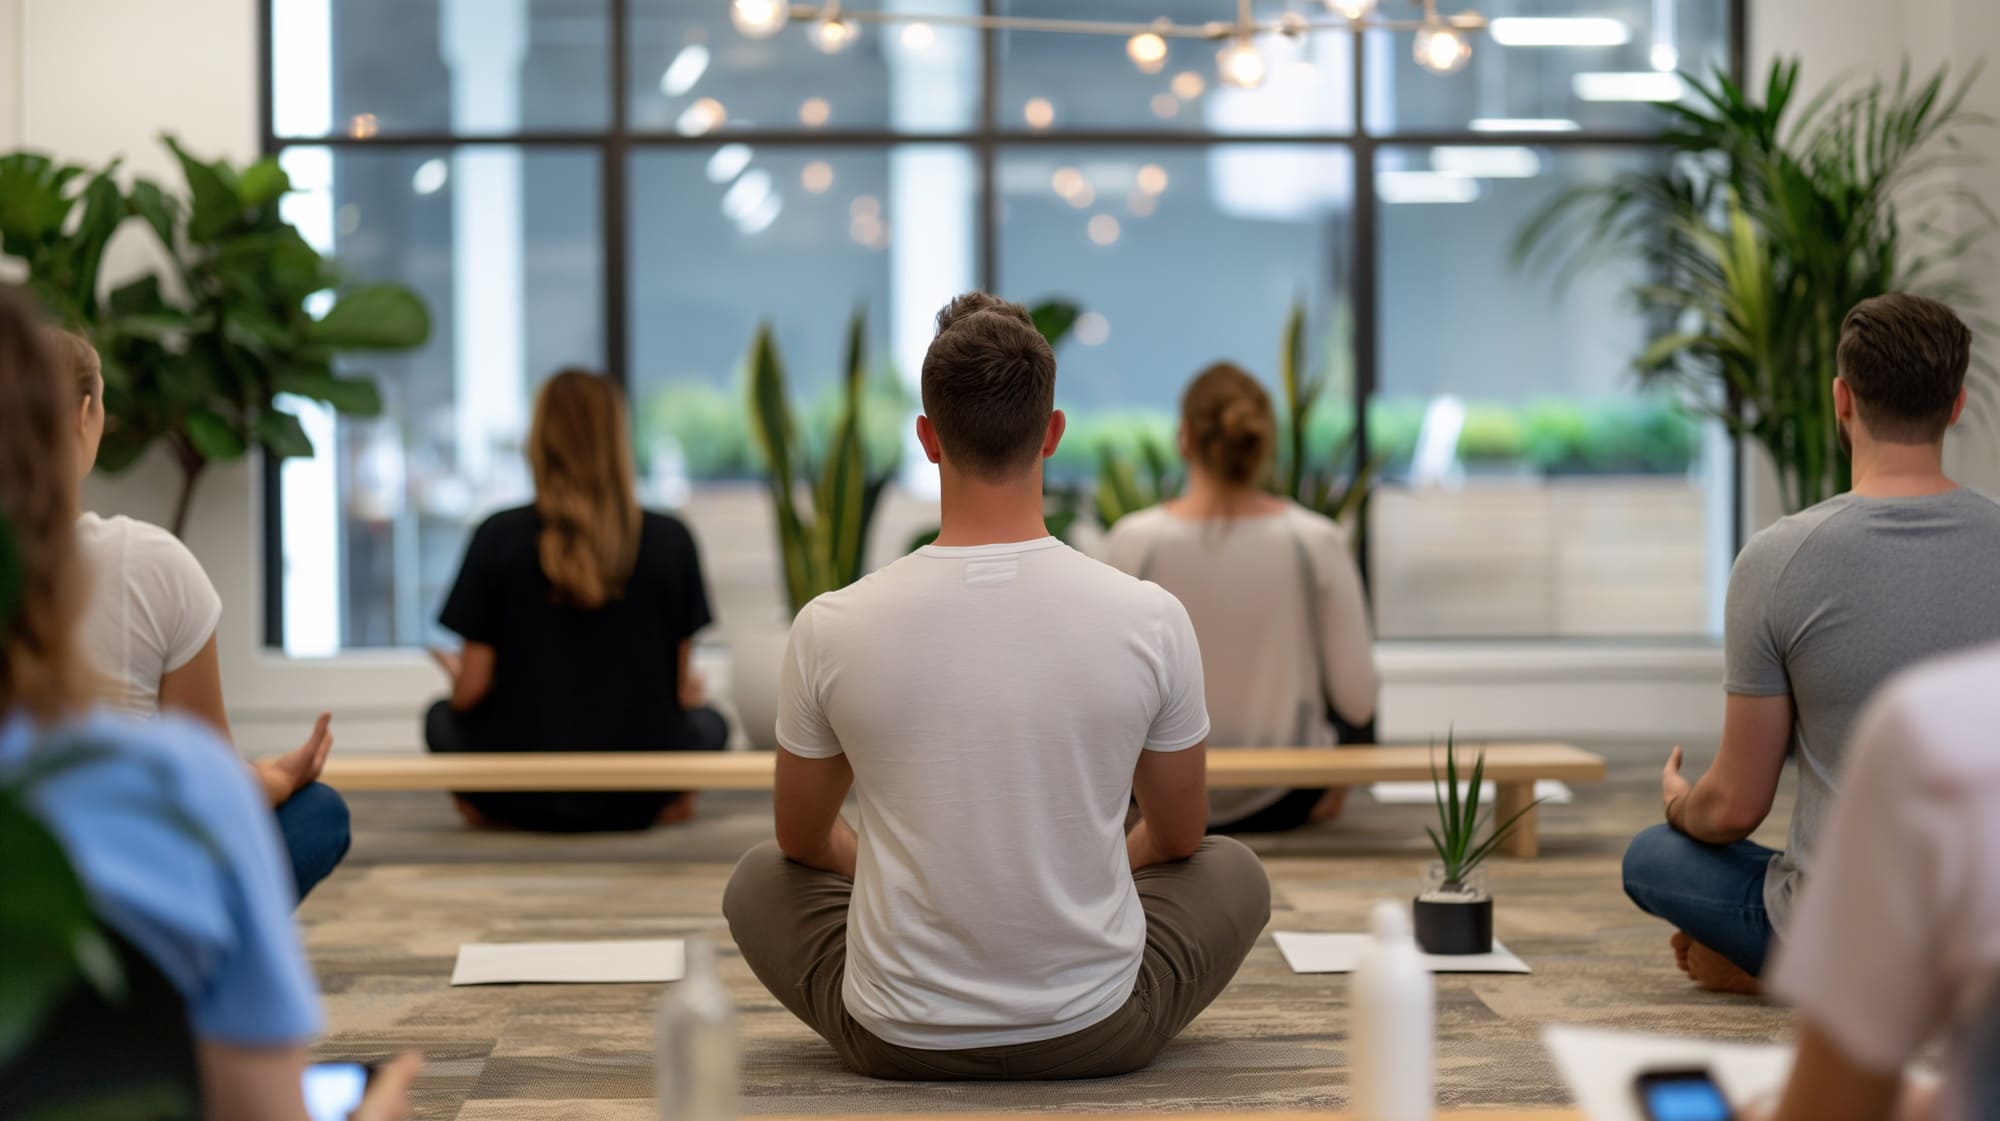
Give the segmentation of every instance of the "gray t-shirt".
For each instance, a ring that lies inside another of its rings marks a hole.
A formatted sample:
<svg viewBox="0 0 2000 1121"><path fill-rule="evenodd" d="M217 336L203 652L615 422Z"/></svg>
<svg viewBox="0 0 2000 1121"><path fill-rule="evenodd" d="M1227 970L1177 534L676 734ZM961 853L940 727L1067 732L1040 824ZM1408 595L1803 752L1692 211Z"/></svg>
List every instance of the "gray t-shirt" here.
<svg viewBox="0 0 2000 1121"><path fill-rule="evenodd" d="M2000 640L2000 503L1974 490L1963 488L1935 495L1893 498L1841 495L1781 521L1753 537L1734 565L1726 612L1726 691L1735 695L1793 697L1799 788L1785 852L1773 858L1766 877L1765 900L1774 926L1783 931L1818 837L1830 816L1842 759L1863 706L1881 684L1903 669L1936 656Z"/></svg>

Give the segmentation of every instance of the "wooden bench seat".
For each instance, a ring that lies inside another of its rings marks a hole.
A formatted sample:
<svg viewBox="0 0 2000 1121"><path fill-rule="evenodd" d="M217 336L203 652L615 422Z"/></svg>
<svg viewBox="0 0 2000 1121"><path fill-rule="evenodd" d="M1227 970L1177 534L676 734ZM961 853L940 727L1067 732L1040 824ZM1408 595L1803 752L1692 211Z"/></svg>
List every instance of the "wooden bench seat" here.
<svg viewBox="0 0 2000 1121"><path fill-rule="evenodd" d="M773 785L775 755L762 752L668 752L592 753L507 752L436 755L370 755L334 753L322 779L340 790L534 791L669 790L763 790ZM1213 788L1357 786L1386 781L1429 780L1433 755L1429 747L1348 745L1338 748L1266 748L1210 749L1207 782ZM1495 813L1503 818L1530 804L1535 781L1599 782L1606 776L1603 757L1562 743L1497 743L1486 746L1486 777L1496 785ZM1537 812L1530 810L1503 850L1514 856L1531 857L1537 853Z"/></svg>

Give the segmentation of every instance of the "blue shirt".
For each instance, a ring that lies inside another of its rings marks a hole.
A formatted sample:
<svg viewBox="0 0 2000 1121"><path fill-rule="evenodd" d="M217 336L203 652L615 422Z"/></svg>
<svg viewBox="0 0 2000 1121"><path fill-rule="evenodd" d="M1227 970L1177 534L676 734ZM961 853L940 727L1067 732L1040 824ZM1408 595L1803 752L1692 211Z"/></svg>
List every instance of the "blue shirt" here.
<svg viewBox="0 0 2000 1121"><path fill-rule="evenodd" d="M195 1035L204 1040L253 1046L302 1045L320 1032L318 994L290 914L294 894L274 820L233 751L199 723L170 717L144 723L101 712L43 730L23 715L0 719L0 782L34 753L85 744L114 749L115 755L42 781L31 796L31 806L62 843L100 918L139 949L183 995Z"/></svg>

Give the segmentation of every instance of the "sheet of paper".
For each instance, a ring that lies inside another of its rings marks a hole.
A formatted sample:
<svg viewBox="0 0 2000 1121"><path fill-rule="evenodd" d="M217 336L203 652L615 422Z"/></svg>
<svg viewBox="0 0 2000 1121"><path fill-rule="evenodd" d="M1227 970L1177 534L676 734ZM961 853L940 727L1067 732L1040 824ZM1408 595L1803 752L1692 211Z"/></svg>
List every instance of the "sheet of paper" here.
<svg viewBox="0 0 2000 1121"><path fill-rule="evenodd" d="M679 939L548 943L474 943L462 945L451 982L452 986L507 983L661 983L681 980L685 975L684 942Z"/></svg>
<svg viewBox="0 0 2000 1121"><path fill-rule="evenodd" d="M1650 1069L1706 1068L1739 1113L1748 1105L1775 1097L1788 1077L1794 1053L1789 1045L1726 1043L1570 1026L1556 1025L1546 1028L1542 1037L1581 1112L1591 1121L1645 1121L1634 1092L1637 1075Z"/></svg>
<svg viewBox="0 0 2000 1121"><path fill-rule="evenodd" d="M1432 804L1435 797L1431 783L1426 781L1406 781L1402 782L1378 782L1369 787L1370 794L1379 804ZM1574 798L1574 791L1566 784L1556 780L1540 780L1535 783L1534 796L1551 804L1570 804ZM1493 782L1483 782L1481 802L1491 803L1497 798ZM1465 798L1469 786L1469 782L1460 782L1460 798Z"/></svg>
<svg viewBox="0 0 2000 1121"><path fill-rule="evenodd" d="M1279 931L1273 935L1282 954L1295 973L1348 973L1354 970L1371 939L1371 935L1354 933L1300 933ZM1424 955L1434 973L1531 973L1530 966L1496 940L1492 953L1476 955Z"/></svg>

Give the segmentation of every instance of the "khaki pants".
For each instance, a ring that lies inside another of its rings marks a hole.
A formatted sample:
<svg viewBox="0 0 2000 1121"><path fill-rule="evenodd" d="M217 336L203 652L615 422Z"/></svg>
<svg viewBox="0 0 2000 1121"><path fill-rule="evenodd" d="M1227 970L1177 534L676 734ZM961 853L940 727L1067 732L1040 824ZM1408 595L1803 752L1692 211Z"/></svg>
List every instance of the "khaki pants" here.
<svg viewBox="0 0 2000 1121"><path fill-rule="evenodd" d="M1270 919L1269 882L1255 853L1232 839L1211 836L1191 860L1143 869L1134 878L1147 920L1147 938L1140 972L1129 1002L1105 1021L1071 1035L1041 1042L957 1051L928 1051L897 1046L877 1039L849 1016L843 1000L850 879L790 862L772 842L755 848L738 864L725 893L724 912L737 945L755 975L788 1010L826 1039L849 1067L870 1077L901 1080L1056 1080L1110 1077L1141 1069L1224 990Z"/></svg>

